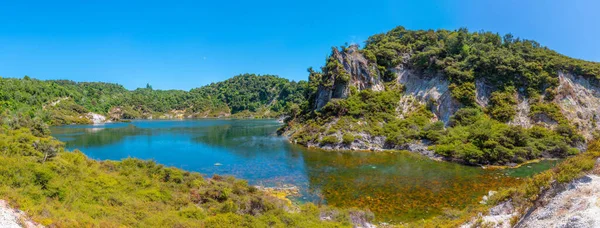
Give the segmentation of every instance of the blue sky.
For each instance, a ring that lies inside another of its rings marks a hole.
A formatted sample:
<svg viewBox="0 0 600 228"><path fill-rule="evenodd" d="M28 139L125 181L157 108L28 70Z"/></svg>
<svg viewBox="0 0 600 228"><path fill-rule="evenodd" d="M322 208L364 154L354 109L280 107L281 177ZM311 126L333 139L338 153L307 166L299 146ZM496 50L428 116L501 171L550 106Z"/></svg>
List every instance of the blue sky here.
<svg viewBox="0 0 600 228"><path fill-rule="evenodd" d="M44 1L40 0L20 1L0 0L0 77L21 77L25 75L41 79L69 79L77 81L102 81L119 83L130 89L144 86L148 83L159 89L188 89L223 80L241 73L274 74L294 80L306 80L306 69L311 66L316 68L322 65L331 47L355 42L360 44L370 35L384 32L400 25L410 29L454 29L465 27L472 31L485 30L502 33L510 33L522 38L533 39L565 55L592 61L600 61L600 44L596 41L600 35L600 1L588 0L557 1L551 0L537 0L521 1L513 0L491 1L473 0L451 1L361 1L352 0L338 1L222 1Z"/></svg>

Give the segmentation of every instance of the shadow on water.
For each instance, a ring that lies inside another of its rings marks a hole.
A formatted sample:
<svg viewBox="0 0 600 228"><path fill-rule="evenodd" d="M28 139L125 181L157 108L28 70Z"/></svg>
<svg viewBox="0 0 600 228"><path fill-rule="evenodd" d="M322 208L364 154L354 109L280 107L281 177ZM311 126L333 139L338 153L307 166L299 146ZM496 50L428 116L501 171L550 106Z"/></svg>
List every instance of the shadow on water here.
<svg viewBox="0 0 600 228"><path fill-rule="evenodd" d="M286 139L273 135L280 124L273 120L185 120L181 121L135 121L130 124L119 123L96 126L68 126L51 129L54 136L66 142L68 150L79 148L91 158L117 160L129 157L154 160L159 163L205 174L231 175L248 180L250 184L269 186L291 184L299 187L301 194L293 199L302 202L325 203L340 207L357 207L372 210L380 221L412 221L437 215L448 209L459 209L478 203L487 192L502 186L510 186L520 183L519 179L550 168L553 164L546 162L531 165L512 170L491 171L444 162L438 162L406 152L339 152L311 150L288 143Z"/></svg>
<svg viewBox="0 0 600 228"><path fill-rule="evenodd" d="M99 147L107 145L116 144L123 141L125 137L129 136L146 135L150 135L152 132L146 129L141 129L132 124L128 124L126 125L121 125L117 127L112 126L106 127L103 125L92 125L94 126L89 128L73 127L68 127L52 128L53 136L66 143L67 148L78 148Z"/></svg>

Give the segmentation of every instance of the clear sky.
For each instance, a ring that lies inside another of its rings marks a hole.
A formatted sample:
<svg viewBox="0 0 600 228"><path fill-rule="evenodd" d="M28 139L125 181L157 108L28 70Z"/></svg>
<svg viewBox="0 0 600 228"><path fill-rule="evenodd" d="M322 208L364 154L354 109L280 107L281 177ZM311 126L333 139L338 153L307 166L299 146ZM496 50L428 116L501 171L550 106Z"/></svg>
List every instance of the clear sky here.
<svg viewBox="0 0 600 228"><path fill-rule="evenodd" d="M355 42L362 43L370 35L387 31L399 25L412 29L454 29L465 27L472 31L487 30L503 34L509 32L518 37L535 40L563 54L591 61L600 61L600 0L502 0L498 1L478 0L444 1L360 1L352 0L330 1L325 0L285 1L230 1L224 0L202 1L153 1L113 0L92 1L0 0L0 77L21 77L25 75L41 79L69 79L77 81L102 81L119 83L130 89L144 86L148 83L159 89L188 89L223 80L241 73L274 74L294 80L306 80L306 69L311 66L317 68L323 65L331 47Z"/></svg>

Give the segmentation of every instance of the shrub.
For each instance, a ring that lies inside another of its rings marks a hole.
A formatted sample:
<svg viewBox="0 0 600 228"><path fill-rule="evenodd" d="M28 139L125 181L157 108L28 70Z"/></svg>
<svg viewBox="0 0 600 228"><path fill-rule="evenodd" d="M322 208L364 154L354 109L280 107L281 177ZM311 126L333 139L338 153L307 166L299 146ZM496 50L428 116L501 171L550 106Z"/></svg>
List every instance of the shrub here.
<svg viewBox="0 0 600 228"><path fill-rule="evenodd" d="M355 139L354 135L347 133L342 136L342 142L347 145L351 144Z"/></svg>
<svg viewBox="0 0 600 228"><path fill-rule="evenodd" d="M516 91L515 91L514 87L506 88L504 92L497 91L492 93L490 99L489 104L487 108L487 112L491 118L495 119L501 122L507 122L513 119L516 114L516 108L517 102L515 96Z"/></svg>
<svg viewBox="0 0 600 228"><path fill-rule="evenodd" d="M321 145L335 144L339 143L339 141L338 137L334 135L329 135L331 136L325 136L320 140Z"/></svg>

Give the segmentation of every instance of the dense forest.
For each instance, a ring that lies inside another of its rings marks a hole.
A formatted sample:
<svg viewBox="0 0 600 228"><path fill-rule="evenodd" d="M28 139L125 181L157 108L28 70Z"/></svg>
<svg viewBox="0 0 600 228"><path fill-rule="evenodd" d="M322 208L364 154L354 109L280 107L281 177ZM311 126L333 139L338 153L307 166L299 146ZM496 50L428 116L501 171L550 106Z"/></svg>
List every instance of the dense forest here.
<svg viewBox="0 0 600 228"><path fill-rule="evenodd" d="M155 90L149 85L145 88L141 88L131 91L118 84L97 82L77 82L62 80L37 80L26 76L22 79L0 78L0 108L5 112L9 112L41 118L45 122L55 125L75 123L89 123L89 119L84 116L90 112L108 116L114 119L124 119L173 117L165 115L175 111L179 112L184 117L215 117L232 115L242 117L276 117L282 115L293 106L304 102L304 89L306 82L296 82L270 75L243 74L221 82L215 83L188 91L174 90Z"/></svg>
<svg viewBox="0 0 600 228"><path fill-rule="evenodd" d="M293 141L309 146L347 148L354 144L369 144L379 138L385 139L379 148L402 148L414 142L426 142L435 153L451 160L456 160L469 164L500 164L517 163L541 157L562 157L577 154L586 140L577 132L577 126L569 122L553 99L557 94L559 72L566 72L581 76L594 84L600 79L600 64L567 57L540 45L534 41L515 38L509 34L503 36L489 32L470 32L466 29L454 30L408 30L398 27L388 32L369 37L362 49L352 46L336 47L320 71L309 69L309 82L305 93L307 101L301 109L291 113L283 132L290 135ZM452 101L448 105L459 110L446 122L441 122L433 113L439 106L440 100L429 99L414 107L401 106L400 100L406 99L405 86L397 80L400 70L406 70L424 79L440 76L443 82L447 82ZM508 123L517 115L517 97L527 98L528 116L534 123L551 122L552 126L542 124L526 127ZM366 59L366 65L359 76L353 74L354 63L338 56L348 56L357 51ZM492 91L486 107L477 103L476 84L488 85ZM336 98L335 93L346 88L348 95L339 99L331 99L324 107L318 107L316 103L321 94L331 90L329 97ZM385 90L377 91L355 87L356 81L365 84L381 81ZM365 83L364 74L375 79Z"/></svg>

